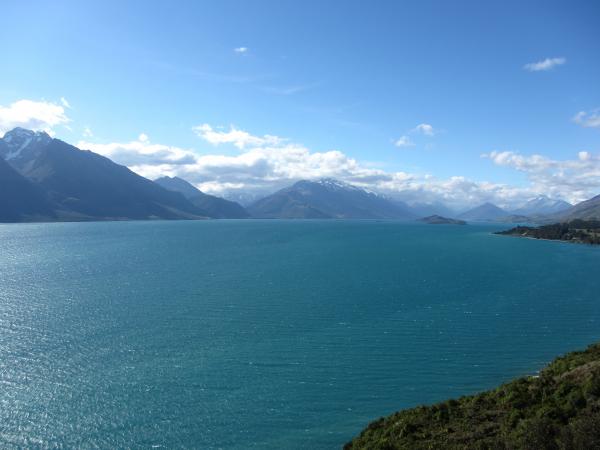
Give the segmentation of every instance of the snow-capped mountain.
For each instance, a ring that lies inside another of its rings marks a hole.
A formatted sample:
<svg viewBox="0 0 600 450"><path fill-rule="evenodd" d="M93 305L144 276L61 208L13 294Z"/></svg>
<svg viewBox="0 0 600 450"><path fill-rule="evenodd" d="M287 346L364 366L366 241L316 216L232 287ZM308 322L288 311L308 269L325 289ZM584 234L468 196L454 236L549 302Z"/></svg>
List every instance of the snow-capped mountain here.
<svg viewBox="0 0 600 450"><path fill-rule="evenodd" d="M393 201L385 197L337 180L327 178L314 181L302 180L289 187L280 190L252 204L248 209L253 217L270 218L365 218L413 219L417 217L406 204Z"/></svg>

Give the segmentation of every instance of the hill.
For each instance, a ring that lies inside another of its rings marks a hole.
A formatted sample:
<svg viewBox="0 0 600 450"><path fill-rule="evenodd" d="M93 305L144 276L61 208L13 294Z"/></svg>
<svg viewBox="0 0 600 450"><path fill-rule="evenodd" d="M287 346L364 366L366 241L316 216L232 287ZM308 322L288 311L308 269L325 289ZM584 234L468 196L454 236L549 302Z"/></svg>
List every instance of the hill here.
<svg viewBox="0 0 600 450"><path fill-rule="evenodd" d="M444 217L437 215L430 216L419 219L419 221L424 223L431 224L447 224L466 225L466 221L449 218Z"/></svg>
<svg viewBox="0 0 600 450"><path fill-rule="evenodd" d="M600 449L600 344L595 344L584 351L571 353L557 359L542 370L539 376L521 378L486 392L440 403L430 406L423 406L399 412L371 423L359 436L345 446L346 450L355 449L520 449L529 450L552 449Z"/></svg>
<svg viewBox="0 0 600 450"><path fill-rule="evenodd" d="M265 218L335 218L358 219L398 219L405 220L417 218L408 206L362 189L333 179L323 179L316 181L300 181L252 204L248 209L252 217Z"/></svg>

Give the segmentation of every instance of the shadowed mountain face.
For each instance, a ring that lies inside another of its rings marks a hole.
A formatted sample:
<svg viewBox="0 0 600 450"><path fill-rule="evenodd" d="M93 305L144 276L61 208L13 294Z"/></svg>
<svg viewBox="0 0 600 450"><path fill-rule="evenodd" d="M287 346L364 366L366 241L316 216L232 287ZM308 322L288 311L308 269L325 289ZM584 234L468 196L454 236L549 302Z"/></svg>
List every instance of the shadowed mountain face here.
<svg viewBox="0 0 600 450"><path fill-rule="evenodd" d="M406 220L416 218L408 206L398 202L394 202L384 197L371 193L359 188L331 179L324 179L317 181L300 181L267 197L256 202L248 208L251 216L261 218L341 218L364 219L399 219Z"/></svg>
<svg viewBox="0 0 600 450"><path fill-rule="evenodd" d="M481 205L465 212L459 215L458 217L463 220L472 221L496 221L500 219L509 215L509 213L502 209L491 203L485 203Z"/></svg>
<svg viewBox="0 0 600 450"><path fill-rule="evenodd" d="M0 158L0 222L14 222L36 220L54 217L53 206L47 197L44 191L21 175L6 162Z"/></svg>
<svg viewBox="0 0 600 450"><path fill-rule="evenodd" d="M165 177L167 176L155 180L156 183L168 190L178 192L182 194L193 204L207 216L214 218L222 218L237 219L248 218L249 214L242 206L235 202L226 200L222 198L206 194L202 192L186 181L178 177Z"/></svg>
<svg viewBox="0 0 600 450"><path fill-rule="evenodd" d="M17 171L51 199L59 217L63 219L146 219L158 218L167 219L196 218L202 217L201 211L178 193L169 191L102 156L89 151L83 151L60 140L50 138L47 134L18 128L8 133L0 141L0 155Z"/></svg>

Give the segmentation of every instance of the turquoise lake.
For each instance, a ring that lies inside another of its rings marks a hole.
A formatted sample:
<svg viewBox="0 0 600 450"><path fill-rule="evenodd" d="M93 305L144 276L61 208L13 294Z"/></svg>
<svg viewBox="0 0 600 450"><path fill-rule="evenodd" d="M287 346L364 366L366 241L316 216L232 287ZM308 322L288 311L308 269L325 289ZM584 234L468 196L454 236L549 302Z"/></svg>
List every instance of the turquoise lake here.
<svg viewBox="0 0 600 450"><path fill-rule="evenodd" d="M600 248L491 235L499 226L433 226L381 221L271 221L126 222L0 225L0 447L202 448L338 449L371 421L396 410L483 390L518 376L533 374L560 353L582 348L600 339Z"/></svg>

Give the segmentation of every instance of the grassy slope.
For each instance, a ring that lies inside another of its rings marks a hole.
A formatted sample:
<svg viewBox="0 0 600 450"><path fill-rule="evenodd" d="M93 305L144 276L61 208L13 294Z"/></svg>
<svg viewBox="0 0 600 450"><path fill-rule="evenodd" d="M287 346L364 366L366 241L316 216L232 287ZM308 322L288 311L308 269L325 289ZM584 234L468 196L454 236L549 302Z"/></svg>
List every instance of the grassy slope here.
<svg viewBox="0 0 600 450"><path fill-rule="evenodd" d="M538 377L520 378L497 388L480 394L447 401L431 406L423 406L399 412L371 423L359 436L345 446L346 449L562 449L600 449L600 344L594 344L584 351L571 353L557 359L544 369Z"/></svg>

